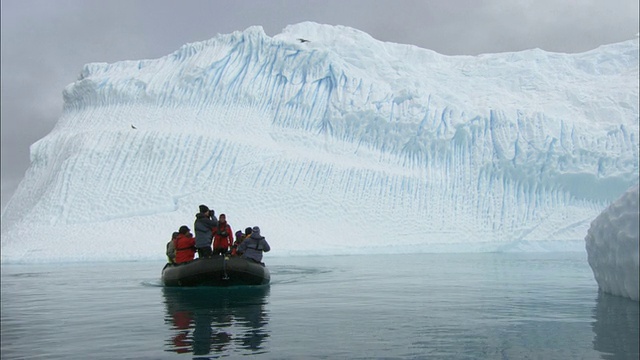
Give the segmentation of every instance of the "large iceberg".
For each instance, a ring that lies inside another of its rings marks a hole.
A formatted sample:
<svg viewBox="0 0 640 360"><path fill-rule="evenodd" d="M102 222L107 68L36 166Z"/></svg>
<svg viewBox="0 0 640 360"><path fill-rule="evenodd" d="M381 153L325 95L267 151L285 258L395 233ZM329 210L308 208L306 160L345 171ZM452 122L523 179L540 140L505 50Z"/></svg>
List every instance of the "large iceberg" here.
<svg viewBox="0 0 640 360"><path fill-rule="evenodd" d="M413 46L381 42L356 29L305 22L285 28L282 33L269 38L259 26L187 45L160 59L87 64L76 81L64 89L64 112L52 132L31 146L31 166L2 215L2 262L160 259L171 233L182 224L191 225L201 202L226 215L234 230L258 224L273 247L272 255L452 251L507 251L584 250L584 236L591 220L638 179L638 38L577 54L552 53L539 50L472 56L447 56Z"/></svg>
<svg viewBox="0 0 640 360"><path fill-rule="evenodd" d="M611 294L630 298L639 301L640 268L639 257L639 243L640 239L639 230L640 217L639 200L639 188L637 184L630 189L621 197L604 210L592 223L585 238L588 260L600 289Z"/></svg>

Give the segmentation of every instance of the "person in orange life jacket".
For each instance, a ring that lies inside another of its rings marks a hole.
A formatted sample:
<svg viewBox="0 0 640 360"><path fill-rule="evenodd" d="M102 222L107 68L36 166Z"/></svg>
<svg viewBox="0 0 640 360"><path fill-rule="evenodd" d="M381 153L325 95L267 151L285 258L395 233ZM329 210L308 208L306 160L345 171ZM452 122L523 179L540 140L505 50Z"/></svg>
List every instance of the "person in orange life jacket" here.
<svg viewBox="0 0 640 360"><path fill-rule="evenodd" d="M196 246L199 258L207 257L211 257L212 253L211 244L212 246L212 231L218 224L218 220L215 216L214 211L209 209L206 205L199 205L199 212L196 216L196 219L194 223L194 227Z"/></svg>
<svg viewBox="0 0 640 360"><path fill-rule="evenodd" d="M177 353L187 353L191 351L191 342L189 338L190 332L190 325L193 320L193 317L191 312L187 310L181 310L172 313L172 317L174 329L181 331L172 338L173 346L173 351Z"/></svg>
<svg viewBox="0 0 640 360"><path fill-rule="evenodd" d="M236 255L242 255L242 254L237 248L245 239L249 238L252 232L252 228L251 227L247 227L245 230L245 232L242 238L238 240L237 238L236 241L237 246L235 250L236 250Z"/></svg>
<svg viewBox="0 0 640 360"><path fill-rule="evenodd" d="M233 233L231 228L227 222L225 214L220 214L219 219L218 226L214 229L213 233L214 237L213 244L213 255L221 254L223 255L228 252L229 248L233 243Z"/></svg>
<svg viewBox="0 0 640 360"><path fill-rule="evenodd" d="M235 234L235 240L232 246L231 247L231 256L236 256L237 254L237 247L239 244L243 239L244 235L242 232L243 231L238 230Z"/></svg>
<svg viewBox="0 0 640 360"><path fill-rule="evenodd" d="M195 244L195 240L189 229L186 225L180 227L178 236L176 237L175 244L176 252L175 263L178 264L188 262L193 260L196 252Z"/></svg>
<svg viewBox="0 0 640 360"><path fill-rule="evenodd" d="M243 241L238 248L238 252L241 253L243 258L251 260L258 263L261 263L263 255L263 252L270 252L270 246L264 237L260 233L260 229L258 226L254 226L252 229L251 235L243 240Z"/></svg>
<svg viewBox="0 0 640 360"><path fill-rule="evenodd" d="M235 256L239 256L242 255L238 250L238 246L247 238L251 235L251 227L244 229L244 235L241 230L236 231L236 240L231 248L231 255ZM238 234L242 235L243 236L238 236Z"/></svg>

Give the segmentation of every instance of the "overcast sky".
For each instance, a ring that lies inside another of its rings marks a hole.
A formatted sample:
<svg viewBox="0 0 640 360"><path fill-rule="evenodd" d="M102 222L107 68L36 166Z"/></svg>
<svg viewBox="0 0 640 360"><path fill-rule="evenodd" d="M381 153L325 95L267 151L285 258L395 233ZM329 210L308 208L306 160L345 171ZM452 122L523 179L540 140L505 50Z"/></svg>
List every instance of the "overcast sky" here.
<svg viewBox="0 0 640 360"><path fill-rule="evenodd" d="M556 52L582 52L607 44L634 38L639 30L639 0L374 0L368 1L332 0L85 0L1 0L1 153L2 209L16 189L29 165L29 146L50 131L62 113L62 89L76 78L85 63L158 58L177 50L182 44L209 39L220 33L228 33L255 25L261 25L269 36L277 35L287 25L305 21L348 26L361 30L382 41L411 44L449 55L472 55L539 48Z"/></svg>

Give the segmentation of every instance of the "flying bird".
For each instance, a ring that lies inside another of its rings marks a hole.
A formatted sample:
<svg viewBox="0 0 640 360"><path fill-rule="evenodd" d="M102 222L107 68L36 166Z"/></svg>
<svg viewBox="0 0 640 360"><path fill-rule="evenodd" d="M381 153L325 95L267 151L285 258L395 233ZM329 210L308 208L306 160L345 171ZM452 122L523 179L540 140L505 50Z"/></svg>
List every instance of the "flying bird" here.
<svg viewBox="0 0 640 360"><path fill-rule="evenodd" d="M300 38L296 39L298 40L302 43L309 42L311 41L306 39Z"/></svg>
<svg viewBox="0 0 640 360"><path fill-rule="evenodd" d="M132 123L131 126L132 129L137 129Z"/></svg>

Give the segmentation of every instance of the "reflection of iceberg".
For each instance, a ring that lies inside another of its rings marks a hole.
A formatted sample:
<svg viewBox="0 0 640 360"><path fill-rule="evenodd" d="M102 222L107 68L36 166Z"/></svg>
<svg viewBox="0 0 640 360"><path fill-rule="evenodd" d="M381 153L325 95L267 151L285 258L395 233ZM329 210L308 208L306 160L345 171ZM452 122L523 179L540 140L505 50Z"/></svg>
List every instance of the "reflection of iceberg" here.
<svg viewBox="0 0 640 360"><path fill-rule="evenodd" d="M181 353L191 352L195 355L205 355L212 352L228 354L249 351L253 353L262 350L262 344L269 335L264 326L268 323L268 317L264 307L267 302L270 287L248 287L219 289L209 288L163 288L163 292L167 313L164 321L171 326L172 336L166 343L166 351Z"/></svg>
<svg viewBox="0 0 640 360"><path fill-rule="evenodd" d="M593 330L595 334L593 343L594 349L602 353L602 358L607 359L636 359L640 358L639 342L639 322L640 310L638 302L633 301L625 298L610 295L600 291L596 303L594 314Z"/></svg>

